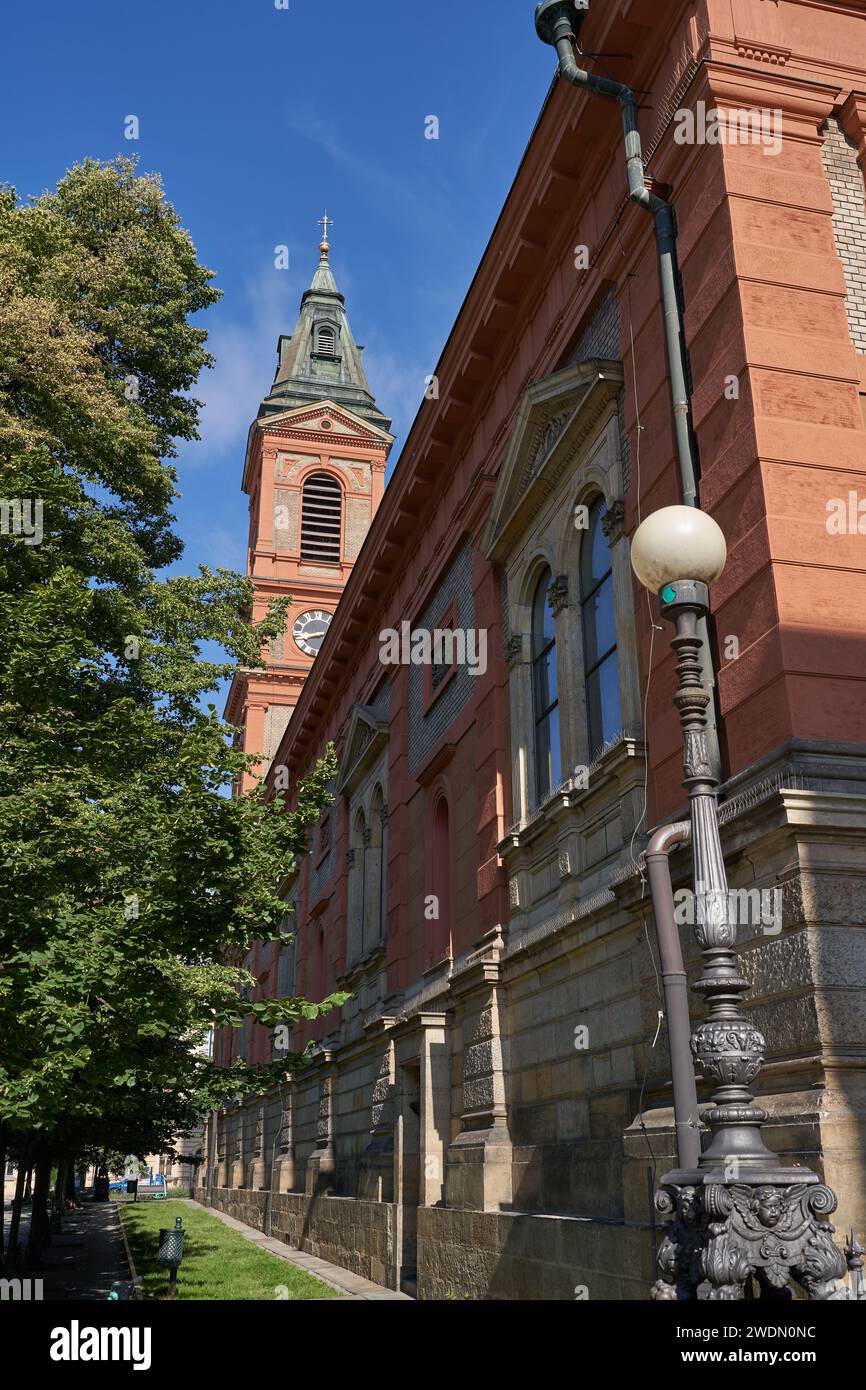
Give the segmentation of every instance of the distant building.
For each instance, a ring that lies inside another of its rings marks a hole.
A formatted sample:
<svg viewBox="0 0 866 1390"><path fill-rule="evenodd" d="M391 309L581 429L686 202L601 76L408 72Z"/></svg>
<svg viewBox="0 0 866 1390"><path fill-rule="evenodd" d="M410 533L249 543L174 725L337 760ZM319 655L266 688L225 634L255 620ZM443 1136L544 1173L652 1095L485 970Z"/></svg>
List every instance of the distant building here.
<svg viewBox="0 0 866 1390"><path fill-rule="evenodd" d="M243 483L251 498L250 563L260 606L270 592L292 591L295 607L265 675L238 673L229 707L247 746L263 752L274 788L309 771L330 738L341 753L336 795L287 894L296 931L293 945L255 947L251 962L269 994L353 994L342 1012L296 1030L292 1047L316 1040L314 1061L285 1091L224 1111L214 1136L213 1203L367 1277L432 1298L644 1298L654 1277L652 1184L673 1162L670 1075L647 890L636 865L648 829L683 815L682 753L669 640L631 576L628 541L641 515L680 500L653 223L627 200L617 107L553 85L502 212L387 490L381 487L391 437L366 388L325 255L252 434ZM759 1097L771 1116L766 1138L781 1154L817 1168L840 1195L839 1228L866 1229L866 559L866 209L866 32L859 4L711 7L654 2L593 8L583 35L609 68L642 92L646 170L676 206L701 503L726 531L730 561L712 596L723 776L723 841L731 885L781 901L780 920L742 923L739 941L754 1017L770 1043ZM753 111L776 144L698 139L698 122L714 107ZM459 631L472 649L433 652L426 664L387 664L388 634ZM254 1028L239 1044L253 1063L271 1057L273 1035ZM673 858L677 888L689 882L688 854ZM219 1061L238 1054L230 1032L218 1042ZM698 951L684 930L693 978Z"/></svg>

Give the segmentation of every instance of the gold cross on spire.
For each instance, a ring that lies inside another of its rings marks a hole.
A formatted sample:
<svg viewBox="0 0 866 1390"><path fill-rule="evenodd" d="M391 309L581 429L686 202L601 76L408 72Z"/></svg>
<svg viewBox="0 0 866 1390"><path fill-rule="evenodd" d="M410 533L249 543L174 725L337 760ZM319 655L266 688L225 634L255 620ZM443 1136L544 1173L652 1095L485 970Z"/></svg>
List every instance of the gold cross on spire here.
<svg viewBox="0 0 866 1390"><path fill-rule="evenodd" d="M318 225L322 225L324 229L323 239L320 245L320 250L325 257L330 249L330 245L328 237L328 228L335 225L334 219L329 218L326 209L324 217L318 220Z"/></svg>

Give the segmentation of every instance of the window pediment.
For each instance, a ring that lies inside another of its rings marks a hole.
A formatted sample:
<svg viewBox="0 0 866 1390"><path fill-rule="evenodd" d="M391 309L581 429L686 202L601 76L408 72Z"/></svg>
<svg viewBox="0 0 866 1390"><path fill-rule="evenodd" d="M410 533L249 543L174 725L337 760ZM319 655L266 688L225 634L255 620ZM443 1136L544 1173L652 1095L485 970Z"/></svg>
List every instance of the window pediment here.
<svg viewBox="0 0 866 1390"><path fill-rule="evenodd" d="M499 475L489 518L482 539L482 549L489 560L501 561L524 531L528 523L597 426L622 389L624 372L620 363L603 359L588 359L529 385L524 394Z"/></svg>
<svg viewBox="0 0 866 1390"><path fill-rule="evenodd" d="M273 429L309 431L319 434L325 429L323 422L327 421L326 432L336 435L378 442L385 432L377 431L345 407L337 405L329 399L324 399L313 407L305 406L267 416L259 423L263 429Z"/></svg>
<svg viewBox="0 0 866 1390"><path fill-rule="evenodd" d="M368 706L356 705L351 714L337 781L337 795L351 795L362 780L366 772L378 757L388 741L388 724L377 719L373 710Z"/></svg>

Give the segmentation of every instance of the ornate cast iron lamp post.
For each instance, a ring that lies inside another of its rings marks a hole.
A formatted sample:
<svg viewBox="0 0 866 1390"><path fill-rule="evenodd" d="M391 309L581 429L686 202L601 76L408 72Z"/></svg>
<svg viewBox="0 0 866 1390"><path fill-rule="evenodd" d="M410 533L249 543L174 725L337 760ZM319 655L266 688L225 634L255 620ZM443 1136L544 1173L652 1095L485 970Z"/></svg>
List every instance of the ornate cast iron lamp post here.
<svg viewBox="0 0 866 1390"><path fill-rule="evenodd" d="M662 615L675 625L678 687L674 697L683 730L685 778L691 806L696 934L703 956L703 975L694 988L707 998L708 1016L692 1030L690 1050L705 1079L715 1086L711 1106L702 1116L712 1135L695 1168L674 1170L662 1178L655 1207L671 1218L659 1254L659 1275L651 1296L658 1300L695 1299L702 1284L709 1299L741 1299L748 1279L755 1278L764 1296L790 1296L791 1281L799 1283L811 1299L843 1299L850 1296L834 1282L846 1273L846 1260L833 1242L829 1218L838 1203L835 1195L810 1169L785 1167L764 1144L760 1129L769 1115L753 1102L751 1086L764 1061L765 1039L742 1012L742 999L750 984L741 974L735 949L736 926L721 847L717 809L717 782L711 769L706 736L706 709L711 697L701 682L699 621L708 615L708 588L721 574L727 557L722 531L707 514L693 507L671 506L651 514L636 531L632 545L632 565L642 585L659 593Z"/></svg>

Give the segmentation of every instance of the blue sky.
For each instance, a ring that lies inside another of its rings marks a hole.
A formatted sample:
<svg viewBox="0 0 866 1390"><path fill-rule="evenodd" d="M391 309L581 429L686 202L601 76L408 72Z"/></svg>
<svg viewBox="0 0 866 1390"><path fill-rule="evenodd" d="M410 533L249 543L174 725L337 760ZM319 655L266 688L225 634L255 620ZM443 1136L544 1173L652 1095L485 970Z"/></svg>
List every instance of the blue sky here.
<svg viewBox="0 0 866 1390"><path fill-rule="evenodd" d="M239 490L245 434L273 377L277 335L293 329L301 294L314 272L323 209L334 217L332 262L379 404L395 421L394 463L510 186L552 76L554 55L534 35L532 0L472 6L465 0L290 0L287 11L267 0L150 0L147 5L117 4L117 0L11 6L4 18L4 71L0 97L0 177L26 196L53 185L79 159L136 152L144 170L158 171L205 264L214 269L224 298L203 316L217 367L202 377L197 393L205 402L201 442L184 446L179 463L178 529L187 547L179 569L192 573L200 562L242 569L246 534L245 499ZM274 247L290 247L290 270L274 269ZM123 138L128 115L140 118L139 141ZM425 118L439 117L440 140L424 139Z"/></svg>

